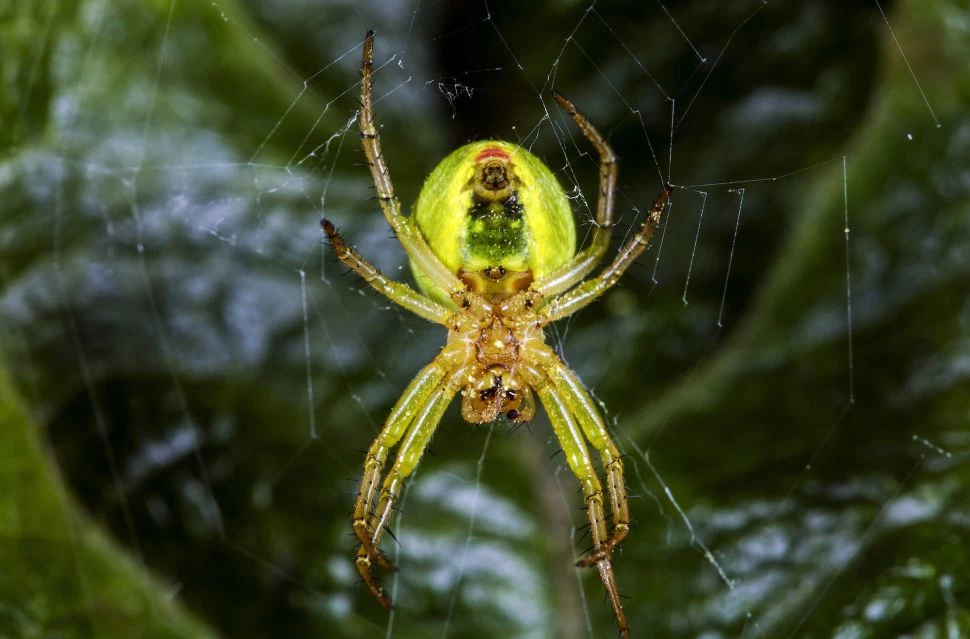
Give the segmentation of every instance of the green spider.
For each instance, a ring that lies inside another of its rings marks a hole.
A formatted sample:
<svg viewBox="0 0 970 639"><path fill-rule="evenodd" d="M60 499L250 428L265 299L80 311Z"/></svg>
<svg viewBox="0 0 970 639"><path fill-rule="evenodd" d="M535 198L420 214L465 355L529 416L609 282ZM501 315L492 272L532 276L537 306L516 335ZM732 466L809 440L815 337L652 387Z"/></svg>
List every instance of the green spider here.
<svg viewBox="0 0 970 639"><path fill-rule="evenodd" d="M534 391L542 402L570 467L582 485L594 548L576 565L596 568L608 595L621 637L630 636L611 565L612 551L629 533L630 519L620 453L582 382L545 342L544 327L587 306L611 287L647 246L669 198L671 186L666 183L639 230L621 248L612 263L594 278L586 279L602 259L609 245L618 160L607 142L565 96L552 94L599 152L600 180L595 229L589 245L577 253L573 214L564 191L550 170L536 157L519 145L498 141L481 141L463 146L446 157L426 179L411 217L403 215L388 174L374 121L372 86L374 36L371 30L364 41L361 74L360 134L382 211L407 254L421 292L387 278L348 245L330 221L322 219L322 227L338 258L380 293L401 306L448 329L447 343L433 360L415 376L393 408L382 430L368 451L351 522L359 542L355 563L364 583L385 608L391 603L372 572L374 563L389 572L397 569L378 547L405 479L413 472L453 396L462 394L462 418L471 423L489 423L500 417L517 422L531 421L535 413ZM613 521L611 532L607 530L604 491L586 443L599 452ZM381 475L390 450L400 442L397 457L381 485Z"/></svg>

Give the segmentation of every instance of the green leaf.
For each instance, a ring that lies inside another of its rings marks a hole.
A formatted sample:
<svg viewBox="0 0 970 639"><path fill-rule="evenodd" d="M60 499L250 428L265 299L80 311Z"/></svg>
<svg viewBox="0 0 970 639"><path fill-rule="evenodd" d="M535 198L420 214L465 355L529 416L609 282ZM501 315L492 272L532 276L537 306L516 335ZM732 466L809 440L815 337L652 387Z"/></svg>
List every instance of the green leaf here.
<svg viewBox="0 0 970 639"><path fill-rule="evenodd" d="M213 636L204 625L183 610L172 598L178 587L166 588L124 549L111 540L79 510L54 469L35 422L23 406L5 374L0 375L0 517L0 636L7 637L54 637L73 638L96 637L129 637L164 638Z"/></svg>

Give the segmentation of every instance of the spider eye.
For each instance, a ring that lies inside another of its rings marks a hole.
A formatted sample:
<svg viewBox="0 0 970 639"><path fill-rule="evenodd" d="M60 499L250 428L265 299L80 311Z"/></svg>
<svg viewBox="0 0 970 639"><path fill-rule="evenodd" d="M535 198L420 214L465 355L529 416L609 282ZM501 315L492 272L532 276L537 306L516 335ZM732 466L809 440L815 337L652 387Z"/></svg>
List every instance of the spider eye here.
<svg viewBox="0 0 970 639"><path fill-rule="evenodd" d="M517 410L513 409L509 410L506 414L506 418L510 420L514 420L518 418L519 417L519 413Z"/></svg>

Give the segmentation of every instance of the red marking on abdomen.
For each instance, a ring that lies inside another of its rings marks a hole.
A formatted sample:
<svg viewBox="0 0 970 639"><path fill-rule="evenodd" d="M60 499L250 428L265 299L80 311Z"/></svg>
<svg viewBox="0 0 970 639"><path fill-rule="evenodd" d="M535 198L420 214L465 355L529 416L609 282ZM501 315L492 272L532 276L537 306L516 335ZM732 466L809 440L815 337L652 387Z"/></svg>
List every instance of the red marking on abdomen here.
<svg viewBox="0 0 970 639"><path fill-rule="evenodd" d="M510 155L506 151L499 147L489 147L480 152L476 157L476 161L481 161L492 157L501 158L506 160L510 159Z"/></svg>

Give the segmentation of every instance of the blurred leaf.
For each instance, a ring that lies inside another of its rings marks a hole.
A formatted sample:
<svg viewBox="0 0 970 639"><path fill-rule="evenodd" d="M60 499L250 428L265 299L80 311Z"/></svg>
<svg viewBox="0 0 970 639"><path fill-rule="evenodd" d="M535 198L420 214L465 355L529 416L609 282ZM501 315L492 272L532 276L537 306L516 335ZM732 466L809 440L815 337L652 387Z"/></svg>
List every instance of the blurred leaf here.
<svg viewBox="0 0 970 639"><path fill-rule="evenodd" d="M157 581L77 510L73 500L65 491L39 439L37 427L20 402L4 372L0 371L0 504L0 601L0 637L123 637L166 638L213 636L203 625L184 612Z"/></svg>

